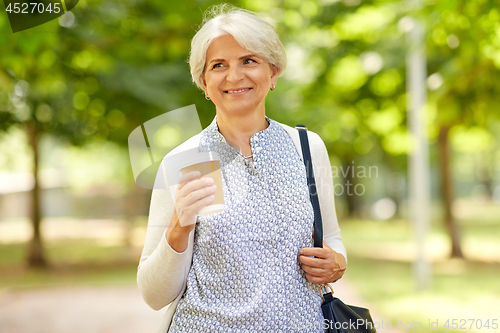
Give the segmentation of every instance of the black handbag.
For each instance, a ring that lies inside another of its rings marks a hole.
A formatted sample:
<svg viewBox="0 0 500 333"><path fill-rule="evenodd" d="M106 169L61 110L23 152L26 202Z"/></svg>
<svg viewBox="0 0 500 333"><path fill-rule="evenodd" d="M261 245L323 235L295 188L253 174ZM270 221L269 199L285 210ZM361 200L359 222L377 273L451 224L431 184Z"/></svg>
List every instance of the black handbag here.
<svg viewBox="0 0 500 333"><path fill-rule="evenodd" d="M320 288L323 299L323 302L321 306L324 318L323 325L325 329L325 333L376 333L375 326L368 309L345 304L339 299L333 296L333 289L329 284L325 284ZM314 176L309 145L307 134L307 130L304 125L297 125L296 128L298 130L301 144L303 159L305 164L310 196L314 212L314 247L323 247L323 230L321 214ZM324 292L328 287L330 291Z"/></svg>

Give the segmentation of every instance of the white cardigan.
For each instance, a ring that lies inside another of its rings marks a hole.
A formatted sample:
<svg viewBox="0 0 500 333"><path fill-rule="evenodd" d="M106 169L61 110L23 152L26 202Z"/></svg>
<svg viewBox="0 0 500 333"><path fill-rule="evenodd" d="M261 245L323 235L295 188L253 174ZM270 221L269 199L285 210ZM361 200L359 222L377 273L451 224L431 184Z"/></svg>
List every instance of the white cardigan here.
<svg viewBox="0 0 500 333"><path fill-rule="evenodd" d="M147 232L144 246L138 268L137 282L141 293L146 303L155 310L159 310L169 305L161 323L157 329L157 333L167 333L178 303L186 288L187 278L191 266L193 250L194 230L189 235L188 247L184 252L180 253L172 249L166 240L165 233L174 211L174 203L167 183L161 189L156 186L152 193ZM316 133L308 131L308 136L314 172L322 216L325 243L333 249L347 257L345 248L343 244L336 215L334 201L334 189L330 163L326 148L322 140ZM167 155L175 154L180 151L198 147L201 133L184 142ZM289 134L301 158L302 152L298 131L290 126L280 124ZM163 179L166 175L157 179Z"/></svg>

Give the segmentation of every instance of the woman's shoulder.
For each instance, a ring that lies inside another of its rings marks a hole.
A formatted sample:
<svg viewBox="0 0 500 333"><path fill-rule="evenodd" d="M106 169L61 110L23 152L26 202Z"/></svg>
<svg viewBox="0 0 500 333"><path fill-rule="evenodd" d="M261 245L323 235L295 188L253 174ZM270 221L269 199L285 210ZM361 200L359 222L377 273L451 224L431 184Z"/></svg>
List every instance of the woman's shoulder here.
<svg viewBox="0 0 500 333"><path fill-rule="evenodd" d="M300 145L300 139L298 131L296 128L282 123L277 122L290 136L296 145ZM307 131L308 135L308 139L310 146L314 147L318 146L319 147L323 147L324 143L320 136L316 133L312 131L308 130Z"/></svg>
<svg viewBox="0 0 500 333"><path fill-rule="evenodd" d="M216 121L216 116L210 125L208 126L197 134L188 139L173 149L167 154L166 154L164 158L170 157L173 155L175 155L191 149L199 148L201 140L204 136L204 141L207 137L213 136L213 133L216 132L218 133Z"/></svg>
<svg viewBox="0 0 500 333"><path fill-rule="evenodd" d="M165 158L172 156L191 149L196 148L199 146L200 139L203 132L201 132L197 134L188 139L173 149L167 154L166 154Z"/></svg>

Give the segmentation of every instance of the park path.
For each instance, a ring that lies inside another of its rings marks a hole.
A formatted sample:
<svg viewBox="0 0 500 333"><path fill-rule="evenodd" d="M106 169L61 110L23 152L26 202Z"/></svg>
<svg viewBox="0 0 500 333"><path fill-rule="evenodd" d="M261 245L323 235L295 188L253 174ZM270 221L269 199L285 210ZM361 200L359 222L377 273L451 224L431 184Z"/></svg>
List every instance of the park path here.
<svg viewBox="0 0 500 333"><path fill-rule="evenodd" d="M154 311L145 304L140 295L137 287L131 286L122 287L84 287L52 288L33 290L5 290L0 293L0 333L150 333L154 333L156 328L160 321L164 311Z"/></svg>
<svg viewBox="0 0 500 333"><path fill-rule="evenodd" d="M107 287L67 287L17 290L13 289L6 289L0 290L0 333L154 333L166 309L155 311L150 308L144 303L136 286L119 286ZM334 284L336 295L347 304L354 304L360 306L371 307L357 295L349 281L343 279ZM371 309L374 321L380 323L382 319ZM396 329L388 330L378 329L379 333L391 332L396 333L402 333Z"/></svg>
<svg viewBox="0 0 500 333"><path fill-rule="evenodd" d="M332 284L334 291L334 295L344 302L345 304L358 306L363 307L370 309L370 313L377 329L377 333L404 333L407 331L400 329L396 328L397 323L390 323L395 327L391 328L388 328L388 321L376 311L371 304L359 296L353 285L349 282L348 277L349 273L347 269L346 273L347 277L345 276L340 280ZM369 279L368 275L366 278Z"/></svg>

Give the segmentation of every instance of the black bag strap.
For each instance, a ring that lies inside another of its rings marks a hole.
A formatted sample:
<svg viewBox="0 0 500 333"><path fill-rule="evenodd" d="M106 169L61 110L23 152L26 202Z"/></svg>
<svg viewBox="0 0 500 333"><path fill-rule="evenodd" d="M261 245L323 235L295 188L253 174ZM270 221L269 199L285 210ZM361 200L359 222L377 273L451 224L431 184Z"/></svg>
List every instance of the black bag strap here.
<svg viewBox="0 0 500 333"><path fill-rule="evenodd" d="M310 197L312 204L314 212L314 247L323 247L323 228L321 214L318 197L315 181L310 150L307 133L307 128L303 125L298 124L295 128L298 130L299 135L301 144L303 160L305 165L306 171L307 181L309 189Z"/></svg>

